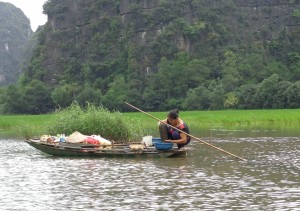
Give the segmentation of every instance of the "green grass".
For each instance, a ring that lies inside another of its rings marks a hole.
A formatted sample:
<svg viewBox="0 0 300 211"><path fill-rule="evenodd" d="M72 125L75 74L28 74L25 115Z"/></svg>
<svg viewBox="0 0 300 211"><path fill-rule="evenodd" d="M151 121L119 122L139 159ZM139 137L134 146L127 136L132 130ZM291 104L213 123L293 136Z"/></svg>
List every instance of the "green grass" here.
<svg viewBox="0 0 300 211"><path fill-rule="evenodd" d="M14 136L16 135L22 137L29 138L27 137L38 136L41 134L44 134L47 124L55 118L55 114L45 114L43 115L1 115L0 118L0 134L4 132L5 132Z"/></svg>
<svg viewBox="0 0 300 211"><path fill-rule="evenodd" d="M257 127L268 128L272 127L281 128L300 128L300 109L288 109L286 110L235 110L213 111L184 111L180 112L180 117L188 124L190 128L197 129L204 129L220 127L230 128L249 127ZM44 134L49 123L54 124L56 119L60 119L54 114L48 114L46 115L4 115L0 116L0 130L5 131L10 131L15 132L19 130L19 128L26 128L31 127L28 131L35 130L35 134ZM142 113L138 112L129 112L120 114L129 120L132 128L144 128L144 135L157 133L157 121ZM150 114L160 119L166 118L167 112L150 112Z"/></svg>
<svg viewBox="0 0 300 211"><path fill-rule="evenodd" d="M54 114L46 114L44 115L0 115L0 129L5 130L9 130L13 129L18 126L22 127L28 124L31 124L35 126L40 129L43 129L45 125L45 123L49 121L53 118L54 118Z"/></svg>
<svg viewBox="0 0 300 211"><path fill-rule="evenodd" d="M184 111L180 112L180 117L186 122L193 127L198 128L224 127L241 126L272 126L276 125L281 126L300 126L300 109L288 110L235 110L213 111ZM126 113L127 116L132 117L139 119L145 127L150 124L153 124L154 120L142 113L135 113ZM167 112L156 112L150 114L160 119L166 118Z"/></svg>

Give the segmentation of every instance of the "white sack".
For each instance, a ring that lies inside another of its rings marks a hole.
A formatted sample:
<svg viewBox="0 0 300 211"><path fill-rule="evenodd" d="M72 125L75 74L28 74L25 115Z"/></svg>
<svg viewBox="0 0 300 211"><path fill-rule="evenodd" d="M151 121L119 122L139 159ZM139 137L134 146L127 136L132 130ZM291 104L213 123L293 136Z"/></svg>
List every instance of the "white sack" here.
<svg viewBox="0 0 300 211"><path fill-rule="evenodd" d="M105 139L99 135L91 135L91 137L101 142L99 143L104 146L110 146L111 144L111 142Z"/></svg>
<svg viewBox="0 0 300 211"><path fill-rule="evenodd" d="M77 131L75 131L75 132L71 134L71 135L66 138L66 142L71 143L80 143L84 142L87 137L88 136L84 135Z"/></svg>

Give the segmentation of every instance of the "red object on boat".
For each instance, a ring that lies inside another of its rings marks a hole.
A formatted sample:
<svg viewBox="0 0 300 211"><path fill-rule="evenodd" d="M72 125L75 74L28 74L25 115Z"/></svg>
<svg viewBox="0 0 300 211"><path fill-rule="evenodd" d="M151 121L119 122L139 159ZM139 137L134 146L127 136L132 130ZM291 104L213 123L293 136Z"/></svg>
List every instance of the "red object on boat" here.
<svg viewBox="0 0 300 211"><path fill-rule="evenodd" d="M99 145L100 143L100 141L92 137L88 137L85 139L85 143L90 144Z"/></svg>

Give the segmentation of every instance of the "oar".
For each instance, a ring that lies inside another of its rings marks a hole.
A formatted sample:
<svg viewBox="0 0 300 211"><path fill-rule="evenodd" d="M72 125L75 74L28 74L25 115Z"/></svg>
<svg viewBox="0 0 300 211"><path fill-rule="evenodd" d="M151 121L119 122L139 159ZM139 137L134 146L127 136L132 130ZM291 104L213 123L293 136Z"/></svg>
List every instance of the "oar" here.
<svg viewBox="0 0 300 211"><path fill-rule="evenodd" d="M182 133L186 134L186 135L191 137L196 140L211 147L224 153L232 156L240 160L245 161L246 161L246 160L238 156L231 153L220 148L213 145L198 138L179 129L162 121L148 113L130 104L126 102L124 103L135 109L141 112L158 121L161 123L166 125L176 130L177 130Z"/></svg>

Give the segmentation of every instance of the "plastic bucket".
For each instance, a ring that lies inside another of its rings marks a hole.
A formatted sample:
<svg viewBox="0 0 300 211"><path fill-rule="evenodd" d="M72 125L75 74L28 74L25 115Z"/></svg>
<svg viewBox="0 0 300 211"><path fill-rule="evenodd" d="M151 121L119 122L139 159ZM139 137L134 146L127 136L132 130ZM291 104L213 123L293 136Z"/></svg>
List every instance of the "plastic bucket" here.
<svg viewBox="0 0 300 211"><path fill-rule="evenodd" d="M142 143L146 145L145 146L149 147L153 145L152 138L152 136L146 136L144 137L143 138Z"/></svg>
<svg viewBox="0 0 300 211"><path fill-rule="evenodd" d="M162 142L161 138L152 138L152 142L154 146L155 144L156 143L161 143Z"/></svg>

